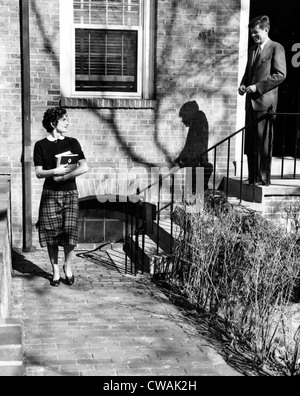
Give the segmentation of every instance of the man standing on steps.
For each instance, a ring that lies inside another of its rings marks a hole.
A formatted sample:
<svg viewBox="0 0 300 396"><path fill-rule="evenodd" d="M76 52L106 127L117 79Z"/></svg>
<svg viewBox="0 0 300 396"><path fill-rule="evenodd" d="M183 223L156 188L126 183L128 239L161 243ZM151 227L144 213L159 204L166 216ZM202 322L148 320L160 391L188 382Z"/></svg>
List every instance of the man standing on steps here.
<svg viewBox="0 0 300 396"><path fill-rule="evenodd" d="M276 113L278 98L278 86L286 79L286 62L285 51L282 45L277 42L273 41L269 38L270 22L269 17L264 15L252 19L249 24L250 33L255 43L249 50L247 63L245 73L243 77L238 91L240 95L246 94L246 125L251 124L246 130L245 141L245 153L248 159L248 176L250 184L266 185L270 185L270 174L272 154L273 138L273 122L265 119L255 124L255 120L267 113L270 108Z"/></svg>

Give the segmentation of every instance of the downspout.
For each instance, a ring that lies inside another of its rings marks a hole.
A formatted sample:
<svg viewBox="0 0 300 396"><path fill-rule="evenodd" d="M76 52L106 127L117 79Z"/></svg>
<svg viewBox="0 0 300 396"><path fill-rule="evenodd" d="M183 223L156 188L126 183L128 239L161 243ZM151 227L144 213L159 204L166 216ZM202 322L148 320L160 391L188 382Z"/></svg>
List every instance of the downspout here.
<svg viewBox="0 0 300 396"><path fill-rule="evenodd" d="M21 67L22 89L22 171L22 175L23 217L23 251L30 251L32 248L32 202L31 197L32 193L31 188L31 97L30 74L30 48L29 25L29 0L20 0L21 47Z"/></svg>

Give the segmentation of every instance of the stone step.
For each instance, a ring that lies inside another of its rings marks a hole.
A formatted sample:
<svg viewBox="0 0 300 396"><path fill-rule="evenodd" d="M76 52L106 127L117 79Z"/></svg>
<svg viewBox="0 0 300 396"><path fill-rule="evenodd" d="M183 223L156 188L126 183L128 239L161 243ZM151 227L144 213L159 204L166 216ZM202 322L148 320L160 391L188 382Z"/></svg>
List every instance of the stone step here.
<svg viewBox="0 0 300 396"><path fill-rule="evenodd" d="M234 197L240 199L244 201L250 202L263 203L264 197L271 196L300 196L300 180L298 179L284 178L286 179L275 178L271 178L271 186L265 186L249 185L244 178L241 185L240 178L234 177L227 179L225 176L219 188L223 191L227 192L227 185L228 187L228 197Z"/></svg>
<svg viewBox="0 0 300 396"><path fill-rule="evenodd" d="M153 233L142 236L140 234L137 244L136 237L129 238L126 251L129 256L134 263L137 263L137 270L146 273L154 275L162 271L166 271L170 266L170 258L172 257L171 250L171 246L175 238L177 238L180 234L180 228L174 221L172 226L171 219L165 217L160 219L159 223L154 220L153 227ZM171 228L173 227L172 231L172 238L171 235ZM143 242L144 244L144 254L143 251Z"/></svg>
<svg viewBox="0 0 300 396"><path fill-rule="evenodd" d="M126 253L130 260L134 263L136 272L146 273L153 274L152 261L153 256L163 256L167 254L161 247L157 247L157 243L151 238L147 235L140 235L137 242L135 236L129 237L126 244L124 248ZM144 249L142 248L144 244Z"/></svg>
<svg viewBox="0 0 300 396"><path fill-rule="evenodd" d="M295 176L300 176L300 159L292 157L284 156L286 157L273 157L271 165L271 177L275 177L282 176L286 178L289 177L293 177L295 172ZM243 176L247 177L248 173L247 157L245 156L243 164ZM237 164L236 168L237 176L240 176L241 170L241 165Z"/></svg>
<svg viewBox="0 0 300 396"><path fill-rule="evenodd" d="M0 376L23 376L23 357L22 334L22 325L20 321L11 319L0 319Z"/></svg>

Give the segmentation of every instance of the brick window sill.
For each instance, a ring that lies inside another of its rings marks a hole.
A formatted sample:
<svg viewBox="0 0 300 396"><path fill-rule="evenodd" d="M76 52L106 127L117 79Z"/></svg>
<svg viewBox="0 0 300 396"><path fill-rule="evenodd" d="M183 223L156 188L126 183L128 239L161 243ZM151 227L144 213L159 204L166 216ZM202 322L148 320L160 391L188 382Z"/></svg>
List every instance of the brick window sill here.
<svg viewBox="0 0 300 396"><path fill-rule="evenodd" d="M60 98L60 106L67 108L80 108L85 109L83 108L104 109L155 109L157 106L157 100L132 99L109 99L75 98Z"/></svg>

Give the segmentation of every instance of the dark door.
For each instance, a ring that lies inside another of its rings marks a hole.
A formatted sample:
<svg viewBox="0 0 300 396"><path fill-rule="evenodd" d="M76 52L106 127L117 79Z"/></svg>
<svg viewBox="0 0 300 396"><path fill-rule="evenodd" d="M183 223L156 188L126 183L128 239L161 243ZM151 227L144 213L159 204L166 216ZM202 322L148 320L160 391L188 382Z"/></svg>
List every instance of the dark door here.
<svg viewBox="0 0 300 396"><path fill-rule="evenodd" d="M271 24L270 34L269 35L272 40L277 41L283 45L286 51L287 65L287 78L279 87L279 99L277 113L300 113L300 49L293 52L293 46L298 43L300 48L300 30L299 15L297 11L299 0L288 0L284 2L276 0L250 0L250 19L263 14L269 16ZM274 156L300 156L300 147L299 141L300 129L299 116L294 115L292 116L278 116L275 121L274 150Z"/></svg>

